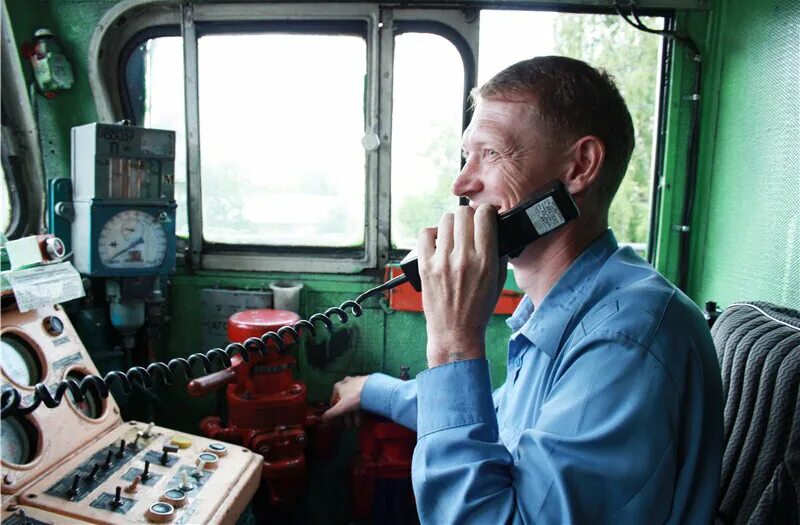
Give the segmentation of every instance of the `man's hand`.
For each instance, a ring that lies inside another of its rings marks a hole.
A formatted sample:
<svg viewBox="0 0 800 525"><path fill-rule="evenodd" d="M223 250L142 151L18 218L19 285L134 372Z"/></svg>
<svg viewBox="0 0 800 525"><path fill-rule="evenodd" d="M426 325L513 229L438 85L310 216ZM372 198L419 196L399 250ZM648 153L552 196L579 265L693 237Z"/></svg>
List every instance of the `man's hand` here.
<svg viewBox="0 0 800 525"><path fill-rule="evenodd" d="M497 212L493 207L483 204L476 210L466 206L459 207L455 213L442 215L438 229L428 227L420 232L417 248L428 339L427 354L429 368L453 361L485 357L485 330L500 293L505 276L505 260L500 270L497 242Z"/></svg>
<svg viewBox="0 0 800 525"><path fill-rule="evenodd" d="M331 408L326 411L322 416L322 421L326 422L343 415L346 427L358 426L360 418L359 415L361 394L369 375L352 377L348 376L334 385L330 402Z"/></svg>

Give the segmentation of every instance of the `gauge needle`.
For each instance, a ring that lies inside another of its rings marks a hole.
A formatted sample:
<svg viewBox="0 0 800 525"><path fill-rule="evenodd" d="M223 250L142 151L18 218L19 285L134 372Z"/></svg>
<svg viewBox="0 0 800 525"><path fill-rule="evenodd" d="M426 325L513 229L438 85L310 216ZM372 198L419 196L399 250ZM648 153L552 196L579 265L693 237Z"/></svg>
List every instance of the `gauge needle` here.
<svg viewBox="0 0 800 525"><path fill-rule="evenodd" d="M140 237L140 238L134 241L130 244L121 250L119 251L109 258L109 261L111 261L138 245L143 243L144 241L143 237Z"/></svg>

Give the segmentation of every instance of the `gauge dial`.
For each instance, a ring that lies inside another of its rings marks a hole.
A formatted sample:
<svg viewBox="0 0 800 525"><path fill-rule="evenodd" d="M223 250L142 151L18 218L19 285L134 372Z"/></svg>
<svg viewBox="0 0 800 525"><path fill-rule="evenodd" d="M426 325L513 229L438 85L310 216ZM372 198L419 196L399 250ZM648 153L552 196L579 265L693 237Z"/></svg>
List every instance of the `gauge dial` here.
<svg viewBox="0 0 800 525"><path fill-rule="evenodd" d="M76 403L71 391L67 389L66 395L70 402L84 415L92 419L96 419L100 417L102 412L102 401L92 389L85 392L83 402ZM66 379L70 379L79 384L86 374L76 371L71 371L66 375Z"/></svg>
<svg viewBox="0 0 800 525"><path fill-rule="evenodd" d="M167 241L165 229L153 215L139 210L126 210L115 215L108 220L101 230L98 240L97 250L102 264L109 268L134 269L141 269L158 268L163 262L166 256L167 246Z"/></svg>
<svg viewBox="0 0 800 525"><path fill-rule="evenodd" d="M26 426L32 431L28 423L16 416L3 419L0 423L0 437L1 457L3 462L15 464L19 465L29 463L32 459L32 452L36 450L35 434L26 430Z"/></svg>
<svg viewBox="0 0 800 525"><path fill-rule="evenodd" d="M33 349L23 340L11 334L6 333L0 336L0 346L2 369L6 376L19 385L30 386L34 385L41 380L41 376L38 357Z"/></svg>

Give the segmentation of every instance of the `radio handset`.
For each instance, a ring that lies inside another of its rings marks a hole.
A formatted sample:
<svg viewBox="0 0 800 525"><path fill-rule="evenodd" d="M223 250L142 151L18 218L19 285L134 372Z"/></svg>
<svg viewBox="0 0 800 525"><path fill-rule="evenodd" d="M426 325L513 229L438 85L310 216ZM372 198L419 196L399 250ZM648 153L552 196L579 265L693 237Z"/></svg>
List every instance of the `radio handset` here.
<svg viewBox="0 0 800 525"><path fill-rule="evenodd" d="M559 179L540 190L530 199L499 215L498 216L498 246L499 256L517 257L528 244L553 231L579 216L579 212L571 196ZM394 288L407 280L415 290L421 291L421 280L419 274L416 252L413 250L399 263L404 275L398 276L387 282L394 284L383 289Z"/></svg>

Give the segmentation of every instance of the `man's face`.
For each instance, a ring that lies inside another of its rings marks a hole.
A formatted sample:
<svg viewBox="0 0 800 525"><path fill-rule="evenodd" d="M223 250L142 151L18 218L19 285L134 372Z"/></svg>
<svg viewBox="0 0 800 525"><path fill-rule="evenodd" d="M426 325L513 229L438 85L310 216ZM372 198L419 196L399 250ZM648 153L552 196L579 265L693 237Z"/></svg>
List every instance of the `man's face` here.
<svg viewBox="0 0 800 525"><path fill-rule="evenodd" d="M470 124L463 134L462 147L466 162L464 167L452 185L452 191L455 195L468 197L473 207L486 203L496 206L500 212L506 211L527 198L541 186L560 176L563 168L563 158L539 128L533 117L531 104L526 102L510 102L501 100L485 99L479 102Z"/></svg>

